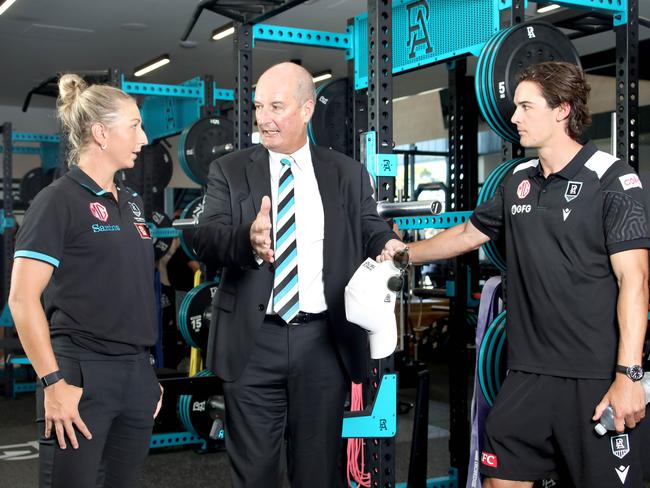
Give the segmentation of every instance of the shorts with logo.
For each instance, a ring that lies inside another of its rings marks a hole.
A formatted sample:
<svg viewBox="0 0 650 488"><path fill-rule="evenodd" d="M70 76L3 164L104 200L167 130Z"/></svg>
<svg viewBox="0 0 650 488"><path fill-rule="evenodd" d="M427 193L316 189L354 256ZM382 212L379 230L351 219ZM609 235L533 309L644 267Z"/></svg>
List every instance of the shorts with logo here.
<svg viewBox="0 0 650 488"><path fill-rule="evenodd" d="M566 378L515 371L511 371L506 378L486 421L480 471L484 477L520 481L532 481L546 479L559 479L562 487L590 488L643 487L642 458L640 439L635 429L626 429L624 434L609 432L602 437L595 433L592 418L595 408L611 385L611 380Z"/></svg>

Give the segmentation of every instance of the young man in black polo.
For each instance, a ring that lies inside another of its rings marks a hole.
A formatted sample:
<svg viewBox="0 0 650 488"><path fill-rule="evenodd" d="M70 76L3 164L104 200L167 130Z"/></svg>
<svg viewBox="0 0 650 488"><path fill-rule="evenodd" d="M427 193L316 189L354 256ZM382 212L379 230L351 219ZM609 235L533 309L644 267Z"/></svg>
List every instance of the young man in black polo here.
<svg viewBox="0 0 650 488"><path fill-rule="evenodd" d="M648 233L644 193L639 178L627 163L597 149L593 143L582 144L578 141L590 118L587 103L590 88L581 69L568 63L550 62L532 66L521 74L515 96L516 111L511 120L517 126L522 146L537 149L539 156L515 167L491 200L479 206L468 222L410 246L411 260L417 263L449 258L476 249L492 238L505 237L508 273L508 375L487 420L481 468L485 488L530 488L535 480L560 477L580 488L642 487L641 454L634 426L645 416L644 390L639 382L648 308ZM594 423L609 404L614 408L616 431L601 438L593 433ZM379 259L392 258L392 252L385 249Z"/></svg>

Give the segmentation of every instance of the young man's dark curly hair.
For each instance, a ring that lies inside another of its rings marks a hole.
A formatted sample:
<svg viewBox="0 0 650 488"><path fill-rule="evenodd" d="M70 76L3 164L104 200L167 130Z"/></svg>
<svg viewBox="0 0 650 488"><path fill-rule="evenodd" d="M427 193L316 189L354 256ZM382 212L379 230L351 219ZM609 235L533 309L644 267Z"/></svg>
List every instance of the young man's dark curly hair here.
<svg viewBox="0 0 650 488"><path fill-rule="evenodd" d="M587 82L584 71L579 67L571 63L550 61L536 64L525 69L518 77L518 82L527 81L534 82L538 84L549 107L554 108L565 102L570 105L571 109L567 122L567 133L573 140L579 140L583 132L591 123L591 115L587 103L591 88Z"/></svg>

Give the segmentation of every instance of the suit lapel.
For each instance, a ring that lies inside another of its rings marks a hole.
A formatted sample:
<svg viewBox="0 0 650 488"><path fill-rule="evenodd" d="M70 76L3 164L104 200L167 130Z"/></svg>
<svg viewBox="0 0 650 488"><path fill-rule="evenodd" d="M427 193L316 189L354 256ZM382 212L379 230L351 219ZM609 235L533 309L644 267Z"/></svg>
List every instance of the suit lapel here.
<svg viewBox="0 0 650 488"><path fill-rule="evenodd" d="M269 158L267 150L263 148L260 144L256 151L252 152L250 159L246 164L246 175L256 215L259 211L261 202L263 196L267 196L272 199L270 177Z"/></svg>
<svg viewBox="0 0 650 488"><path fill-rule="evenodd" d="M340 220L339 209L339 176L335 165L329 163L323 156L322 151L310 144L310 148L314 170L322 202L324 215L324 266L329 262L329 251L335 248L333 241L337 238L337 224Z"/></svg>

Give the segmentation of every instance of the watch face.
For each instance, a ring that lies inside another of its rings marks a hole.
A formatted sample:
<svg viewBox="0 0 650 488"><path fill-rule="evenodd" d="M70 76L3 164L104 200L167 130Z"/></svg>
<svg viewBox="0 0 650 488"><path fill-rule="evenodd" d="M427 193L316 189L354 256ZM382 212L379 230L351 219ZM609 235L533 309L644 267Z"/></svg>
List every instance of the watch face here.
<svg viewBox="0 0 650 488"><path fill-rule="evenodd" d="M628 368L627 373L630 378L634 381L638 381L642 379L644 374L644 372L641 366L639 365L634 365L629 367Z"/></svg>

